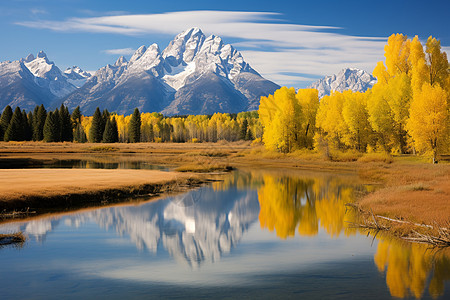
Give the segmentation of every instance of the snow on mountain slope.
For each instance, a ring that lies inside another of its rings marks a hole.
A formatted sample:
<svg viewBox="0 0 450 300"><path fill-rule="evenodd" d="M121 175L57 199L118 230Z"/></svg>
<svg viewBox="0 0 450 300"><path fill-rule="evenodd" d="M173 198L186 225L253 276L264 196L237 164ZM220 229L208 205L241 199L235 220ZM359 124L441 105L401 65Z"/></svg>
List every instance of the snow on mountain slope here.
<svg viewBox="0 0 450 300"><path fill-rule="evenodd" d="M64 72L64 75L67 79L67 81L78 88L79 88L85 84L88 78L92 76L91 74L87 72L82 70L80 67L75 66L67 68Z"/></svg>
<svg viewBox="0 0 450 300"><path fill-rule="evenodd" d="M260 96L266 96L276 90L279 86L263 78L243 59L242 55L229 44L224 44L221 38L213 35L206 37L199 28L191 28L177 35L161 53L157 44L153 44L148 47L144 45L137 49L128 63L121 58L112 66L107 66L97 71L81 88L64 98L63 102L73 109L79 104L84 113L91 114L97 105L120 113L129 114L137 107L142 111L148 111L152 109L169 115L178 114L211 114L217 112L238 112L257 108Z"/></svg>
<svg viewBox="0 0 450 300"><path fill-rule="evenodd" d="M229 44L225 44L220 37L213 35L206 37L199 28L191 28L177 35L162 52L157 44L139 47L128 61L121 56L114 65L108 65L99 69L92 75L75 66L62 72L41 50L36 57L31 54L17 62L31 73L25 78L34 82L35 87L31 87L30 82L25 83L33 92L28 96L35 99L30 102L52 103L52 107L57 107L63 103L72 109L79 105L85 114L92 114L97 106L123 114L131 114L136 107L145 112L159 111L169 115L178 114L211 114L217 112L236 112L257 109L260 97L274 92L279 86L265 79L246 62L239 51ZM1 91L6 95L15 96L7 91ZM0 78L5 83L9 78ZM42 96L47 99L42 102Z"/></svg>
<svg viewBox="0 0 450 300"><path fill-rule="evenodd" d="M32 58L29 54L27 57L28 62L25 62L25 65L35 77L35 83L44 88L49 89L54 96L58 98L63 97L74 91L76 88L73 84L69 83L67 79L60 70L53 62L49 61L46 54L42 51L40 51L37 56L34 60L29 60Z"/></svg>
<svg viewBox="0 0 450 300"><path fill-rule="evenodd" d="M351 90L355 92L364 92L372 87L376 83L376 79L371 75L365 71L360 69L354 68L345 68L338 73L330 76L328 76L313 83L309 88L316 88L319 92L319 99L326 95L330 95L331 91L337 91L341 92L345 90Z"/></svg>
<svg viewBox="0 0 450 300"><path fill-rule="evenodd" d="M6 61L0 63L0 110L2 111L8 105L13 107L20 106L22 109L31 110L37 105L43 104L49 106L51 101L55 97L49 90L38 85L35 81L36 78L25 65L23 61L13 61L15 62Z"/></svg>

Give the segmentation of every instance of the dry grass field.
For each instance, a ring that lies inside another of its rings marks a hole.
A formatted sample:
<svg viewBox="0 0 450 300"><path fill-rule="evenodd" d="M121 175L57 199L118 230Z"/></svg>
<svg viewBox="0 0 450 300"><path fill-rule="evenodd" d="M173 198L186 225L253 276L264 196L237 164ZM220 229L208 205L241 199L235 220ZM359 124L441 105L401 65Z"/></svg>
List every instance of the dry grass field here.
<svg viewBox="0 0 450 300"><path fill-rule="evenodd" d="M0 171L0 192L0 201L10 201L16 199L24 199L30 197L51 197L76 193L80 194L87 193L93 193L110 189L119 189L127 187L138 187L143 185L158 184L162 184L186 179L190 175L186 175L175 172L167 172L148 170L132 170L120 169L116 170L98 169L5 169Z"/></svg>

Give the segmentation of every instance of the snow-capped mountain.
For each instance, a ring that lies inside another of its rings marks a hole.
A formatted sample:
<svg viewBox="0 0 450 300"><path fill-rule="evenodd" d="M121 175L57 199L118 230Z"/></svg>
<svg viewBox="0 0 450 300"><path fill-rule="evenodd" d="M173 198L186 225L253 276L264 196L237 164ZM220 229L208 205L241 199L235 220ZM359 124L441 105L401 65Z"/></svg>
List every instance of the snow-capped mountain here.
<svg viewBox="0 0 450 300"><path fill-rule="evenodd" d="M91 77L92 76L91 74L87 72L82 70L81 68L77 66L67 68L64 72L64 75L67 79L67 81L78 88L82 86L86 83L87 79Z"/></svg>
<svg viewBox="0 0 450 300"><path fill-rule="evenodd" d="M37 105L43 104L49 108L52 102L69 94L83 84L90 75L77 67L74 67L64 73L52 62L48 58L44 52L40 51L36 57L31 53L25 58L12 62L7 61L0 63L0 109L3 109L6 105L17 106L27 110L31 110Z"/></svg>
<svg viewBox="0 0 450 300"><path fill-rule="evenodd" d="M229 44L224 44L221 38L213 35L206 37L200 29L192 28L174 37L167 48L161 51L158 45L142 46L132 55L129 62L123 57L119 58L114 65L108 65L98 70L82 87L66 97L62 101L72 109L79 105L84 113L91 114L97 106L124 114L130 114L136 106L142 111L152 112L157 111L168 115L179 114L210 114L216 112L236 112L257 109L260 96L267 95L274 92L279 86L261 76L245 62L241 54Z"/></svg>
<svg viewBox="0 0 450 300"><path fill-rule="evenodd" d="M41 86L36 83L36 78L25 65L24 61L6 61L0 63L0 109L2 112L5 106L10 105L13 107L19 106L24 109L31 110L37 105L44 104L47 108L51 102L55 97L49 90Z"/></svg>
<svg viewBox="0 0 450 300"><path fill-rule="evenodd" d="M350 90L355 91L364 92L368 89L373 87L376 82L376 78L371 75L365 71L360 69L354 68L345 68L338 73L330 76L328 76L313 83L309 88L314 88L318 90L319 94L319 99L326 95L330 95L331 91L336 91L341 92L345 90Z"/></svg>
<svg viewBox="0 0 450 300"><path fill-rule="evenodd" d="M67 79L63 74L59 68L52 62L48 60L47 55L42 51L40 51L37 56L34 60L32 54L28 55L24 62L25 65L35 77L36 84L48 90L57 98L63 97L74 91L76 88L73 84L69 83Z"/></svg>
<svg viewBox="0 0 450 300"><path fill-rule="evenodd" d="M246 62L240 53L229 44L225 44L221 38L213 35L206 37L200 29L192 28L176 36L162 52L158 45L140 46L128 61L122 56L113 64L101 68L92 75L75 66L67 69L63 72L41 51L36 57L31 54L17 62L5 62L0 64L0 110L7 105L18 106L27 110L33 109L35 105L43 104L47 106L58 107L63 103L73 110L76 106L80 106L84 114L91 115L97 107L123 114L131 114L136 106L143 112L161 112L167 115L182 114L211 114L217 112L226 112L230 113L258 109L260 97L273 93L280 86L265 79Z"/></svg>

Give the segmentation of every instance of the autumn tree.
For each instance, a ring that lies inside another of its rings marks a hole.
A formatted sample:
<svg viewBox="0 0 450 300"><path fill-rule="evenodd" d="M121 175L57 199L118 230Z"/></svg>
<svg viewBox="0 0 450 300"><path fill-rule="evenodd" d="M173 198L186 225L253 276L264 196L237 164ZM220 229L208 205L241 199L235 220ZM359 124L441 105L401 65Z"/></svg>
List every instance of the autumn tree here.
<svg viewBox="0 0 450 300"><path fill-rule="evenodd" d="M317 138L322 138L326 140L329 145L336 149L343 149L345 144L344 145L343 137L347 132L348 129L346 124L342 113L345 99L345 94L340 92L333 92L330 96L325 96L321 99L317 114L316 121L316 126L320 129L319 134Z"/></svg>
<svg viewBox="0 0 450 300"><path fill-rule="evenodd" d="M428 83L425 83L420 91L414 97L410 110L411 117L408 122L407 126L417 148L424 151L428 150L432 152L433 162L436 161L439 149L448 142L448 104L447 93L438 85L433 86Z"/></svg>
<svg viewBox="0 0 450 300"><path fill-rule="evenodd" d="M367 107L367 93L354 92L350 91L345 91L344 94L345 98L342 110L342 115L347 128L346 132L343 136L344 143L351 148L353 148L365 153L367 145L372 142L372 129L370 125Z"/></svg>
<svg viewBox="0 0 450 300"><path fill-rule="evenodd" d="M300 105L302 113L301 128L300 138L300 143L303 147L311 149L313 148L313 139L315 134L316 124L316 119L317 111L319 106L319 102L318 91L315 89L299 89L297 92L296 97Z"/></svg>
<svg viewBox="0 0 450 300"><path fill-rule="evenodd" d="M259 114L261 122L264 128L263 140L266 148L283 152L290 152L294 149L299 147L299 134L301 126L301 108L296 96L295 89L283 87L274 92L274 96L262 97L259 108Z"/></svg>

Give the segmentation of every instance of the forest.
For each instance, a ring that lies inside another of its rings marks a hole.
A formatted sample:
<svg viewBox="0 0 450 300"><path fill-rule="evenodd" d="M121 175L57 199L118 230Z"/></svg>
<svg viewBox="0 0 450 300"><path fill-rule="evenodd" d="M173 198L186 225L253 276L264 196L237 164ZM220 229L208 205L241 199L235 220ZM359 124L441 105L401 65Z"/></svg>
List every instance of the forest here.
<svg viewBox="0 0 450 300"><path fill-rule="evenodd" d="M438 153L449 153L450 135L450 100L450 72L446 53L441 50L440 41L430 36L424 48L416 35L412 40L401 34L394 34L389 37L385 50L385 63L379 61L372 74L377 78L377 83L364 93L349 91L333 92L319 100L315 89L300 89L296 93L295 89L283 87L267 97L262 97L259 109L260 121L263 127L263 142L268 149L289 153L303 148L320 150L328 153L330 149L351 150L362 152L381 152L402 154L407 153L421 153L430 154L435 161Z"/></svg>
<svg viewBox="0 0 450 300"><path fill-rule="evenodd" d="M363 93L350 91L334 92L320 100L316 89L298 89L283 87L267 97L261 97L259 110L235 114L219 113L212 115L195 115L166 117L159 113L142 113L136 108L132 115L125 116L97 108L93 116L83 116L78 106L71 114L65 105L48 113L43 104L28 113L17 106L14 111L7 105L0 118L0 140L8 141L83 142L104 143L153 142L207 142L247 140L263 143L267 149L287 153L303 149L322 151L327 154L332 150L367 152L384 152L393 154L418 153L431 155L436 161L438 154L449 153L450 137L450 72L446 53L441 48L439 40L430 36L424 47L416 35L412 40L402 34L394 34L389 37L385 49L385 62L379 61L373 72L378 81L372 88Z"/></svg>
<svg viewBox="0 0 450 300"><path fill-rule="evenodd" d="M136 108L133 114L128 116L119 115L97 108L93 116L83 116L78 106L70 115L69 109L63 105L58 109L48 112L43 105L36 107L31 113L16 107L14 113L9 105L4 110L0 119L0 140L9 141L18 141L73 142L112 143L119 142L123 143L134 142L216 142L220 140L232 141L243 140L252 140L256 137L262 137L262 128L256 111L233 114L217 113L213 115L195 115L171 117L165 117L159 113L142 113Z"/></svg>

